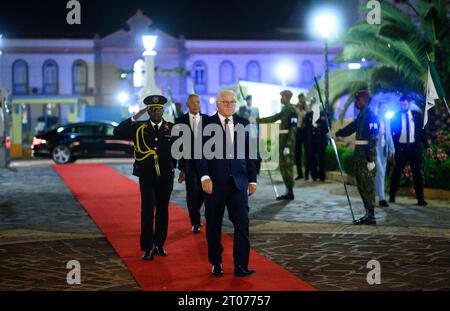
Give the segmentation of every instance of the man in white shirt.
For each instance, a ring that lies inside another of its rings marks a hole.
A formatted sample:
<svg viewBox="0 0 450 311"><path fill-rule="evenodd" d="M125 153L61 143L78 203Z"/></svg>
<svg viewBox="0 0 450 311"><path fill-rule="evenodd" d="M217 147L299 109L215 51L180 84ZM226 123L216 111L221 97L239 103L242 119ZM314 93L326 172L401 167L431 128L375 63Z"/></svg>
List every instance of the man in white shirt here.
<svg viewBox="0 0 450 311"><path fill-rule="evenodd" d="M216 100L218 112L203 123L204 136L208 128L214 128L212 135L204 137L204 149L210 140L222 142L223 152L219 155L215 155L211 158L204 156L207 150L203 150L204 155L201 160L196 160L197 171L201 178L202 188L204 192L206 227L206 234L208 245L208 258L212 266L212 275L217 276L223 276L222 259L223 247L221 243L221 229L226 205L229 217L234 227L233 255L235 268L234 275L240 277L252 275L256 271L248 267L250 250L249 233L249 214L248 196L253 194L256 190L256 178L255 159L250 159L248 149L250 148L248 132L233 131L236 126L248 126L248 121L238 116L233 116L236 106L236 96L234 92L228 90L219 92ZM246 149L245 156L241 158L239 152ZM244 146L236 146L242 142L246 142Z"/></svg>
<svg viewBox="0 0 450 311"><path fill-rule="evenodd" d="M395 163L391 179L390 190L390 198L388 202L395 203L395 196L400 182L400 178L403 172L404 167L409 164L412 171L416 196L418 201L418 205L426 207L427 203L424 199L423 183L421 170L422 152L422 147L429 149L429 145L424 131L422 127L423 122L422 115L416 111L411 111L410 106L410 99L407 95L400 97L401 109L391 120L391 130L395 148Z"/></svg>

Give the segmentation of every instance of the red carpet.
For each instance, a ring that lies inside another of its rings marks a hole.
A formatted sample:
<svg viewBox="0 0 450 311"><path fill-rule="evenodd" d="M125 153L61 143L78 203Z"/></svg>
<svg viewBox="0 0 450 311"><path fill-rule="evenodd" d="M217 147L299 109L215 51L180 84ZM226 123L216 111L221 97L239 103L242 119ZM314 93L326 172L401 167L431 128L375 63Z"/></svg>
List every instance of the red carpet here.
<svg viewBox="0 0 450 311"><path fill-rule="evenodd" d="M148 262L141 260L141 252L139 248L140 214L140 197L138 184L110 167L98 164L71 164L69 165L53 166L65 182L74 195L96 223L132 273L138 283L144 290L205 291L260 291L281 291L314 290L314 288L278 265L252 250L250 256L250 263L257 271L256 275L244 278L233 277L232 238L227 235L223 236L224 253L223 264L225 273L223 277L219 278L210 275L210 265L207 259L207 247L204 229L201 234L195 235L191 233L188 212L172 204L169 209L169 230L168 237L165 247L169 254L168 258L156 257L154 261Z"/></svg>

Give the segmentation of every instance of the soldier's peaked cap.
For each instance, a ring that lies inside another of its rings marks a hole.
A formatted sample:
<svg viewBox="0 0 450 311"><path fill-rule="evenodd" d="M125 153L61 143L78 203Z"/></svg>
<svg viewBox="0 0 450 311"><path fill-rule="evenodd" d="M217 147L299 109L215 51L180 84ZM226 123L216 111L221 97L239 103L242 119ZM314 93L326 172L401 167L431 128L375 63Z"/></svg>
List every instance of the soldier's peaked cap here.
<svg viewBox="0 0 450 311"><path fill-rule="evenodd" d="M163 97L165 96L157 95L149 95L151 96L147 96L143 101L143 103L151 108L163 108L165 103L167 103L167 98Z"/></svg>

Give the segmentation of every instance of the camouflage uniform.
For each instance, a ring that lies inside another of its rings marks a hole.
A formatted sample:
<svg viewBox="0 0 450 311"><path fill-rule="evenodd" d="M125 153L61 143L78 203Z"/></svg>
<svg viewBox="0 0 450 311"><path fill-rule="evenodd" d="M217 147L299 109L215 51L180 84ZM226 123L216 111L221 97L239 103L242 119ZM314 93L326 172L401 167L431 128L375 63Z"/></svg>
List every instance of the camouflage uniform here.
<svg viewBox="0 0 450 311"><path fill-rule="evenodd" d="M354 156L354 162L355 174L358 190L363 201L366 212L365 216L358 221L366 221L368 217L372 223L375 223L374 206L375 208L375 188L374 184L376 172L376 167L372 171L368 171L367 164L372 162L376 162L376 148L378 136L379 123L377 117L369 108L366 108L361 110L356 120L355 120L344 128L336 132L336 136L346 137L356 132L356 136Z"/></svg>
<svg viewBox="0 0 450 311"><path fill-rule="evenodd" d="M288 192L292 193L292 189L294 185L293 167L295 164L295 146L296 142L297 120L298 117L295 106L289 103L284 105L281 112L269 117L257 119L258 123L273 123L281 119L279 142L279 164L280 170L283 180ZM283 152L285 148L289 148L289 154L285 156Z"/></svg>

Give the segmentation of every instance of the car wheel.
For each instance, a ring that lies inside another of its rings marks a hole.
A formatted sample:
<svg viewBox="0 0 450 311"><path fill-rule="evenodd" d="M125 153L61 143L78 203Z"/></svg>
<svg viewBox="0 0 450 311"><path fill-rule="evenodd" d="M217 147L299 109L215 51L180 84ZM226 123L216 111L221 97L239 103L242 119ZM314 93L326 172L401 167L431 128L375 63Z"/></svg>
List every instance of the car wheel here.
<svg viewBox="0 0 450 311"><path fill-rule="evenodd" d="M70 162L72 158L72 153L70 149L65 145L59 145L55 147L52 152L52 158L55 163L60 164L65 164Z"/></svg>

